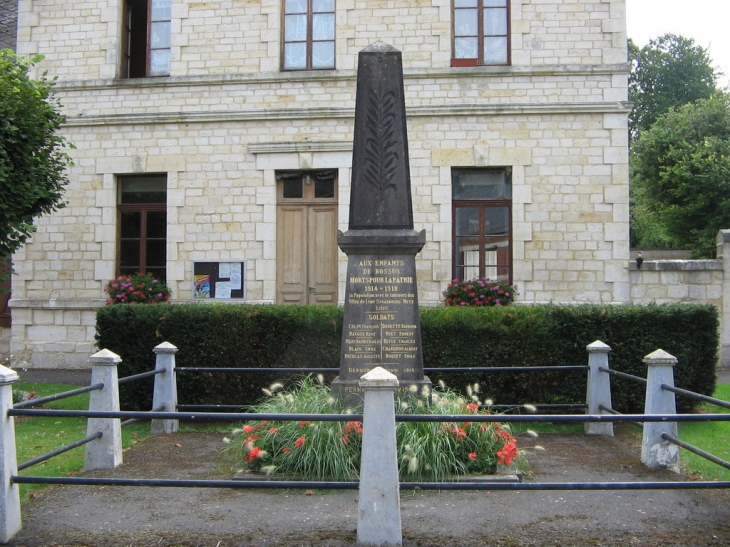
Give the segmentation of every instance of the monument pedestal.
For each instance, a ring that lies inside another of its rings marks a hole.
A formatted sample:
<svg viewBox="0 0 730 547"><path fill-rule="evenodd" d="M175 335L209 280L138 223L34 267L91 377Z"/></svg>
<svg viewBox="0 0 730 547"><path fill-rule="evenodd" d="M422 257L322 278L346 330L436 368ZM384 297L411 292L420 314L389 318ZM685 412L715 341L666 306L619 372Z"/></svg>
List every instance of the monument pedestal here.
<svg viewBox="0 0 730 547"><path fill-rule="evenodd" d="M398 377L401 392L430 392L431 381L423 375L423 363L415 259L425 243L425 231L380 229L376 230L353 230L338 233L338 245L348 256L346 295L340 363L340 374L332 383L332 392L348 402L359 403L362 399L359 383L360 376L379 366Z"/></svg>

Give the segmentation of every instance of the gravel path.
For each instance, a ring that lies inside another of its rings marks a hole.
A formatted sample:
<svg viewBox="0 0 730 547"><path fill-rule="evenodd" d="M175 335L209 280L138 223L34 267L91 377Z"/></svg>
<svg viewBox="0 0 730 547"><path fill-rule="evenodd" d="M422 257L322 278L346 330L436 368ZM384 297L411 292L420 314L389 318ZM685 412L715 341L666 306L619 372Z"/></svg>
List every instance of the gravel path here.
<svg viewBox="0 0 730 547"><path fill-rule="evenodd" d="M90 546L109 547L194 546L198 547L269 546L312 546L353 547L356 543L357 491L239 490L234 489L65 486L52 488L22 506L24 529L9 545L16 546ZM726 490L628 490L620 491L403 491L401 503L404 547L459 546L487 545L497 547L546 546L607 546L680 547L730 546L730 493ZM528 451L534 477L526 479L543 482L589 481L593 482L677 480L677 475L664 471L649 471L641 465L634 435L620 431L616 438L588 437L580 435L543 435L536 441L547 450L532 452L530 437L519 441ZM152 438L124 453L125 463L114 471L88 473L93 476L164 478L230 478L231 472L215 454L222 446L222 434L193 432Z"/></svg>

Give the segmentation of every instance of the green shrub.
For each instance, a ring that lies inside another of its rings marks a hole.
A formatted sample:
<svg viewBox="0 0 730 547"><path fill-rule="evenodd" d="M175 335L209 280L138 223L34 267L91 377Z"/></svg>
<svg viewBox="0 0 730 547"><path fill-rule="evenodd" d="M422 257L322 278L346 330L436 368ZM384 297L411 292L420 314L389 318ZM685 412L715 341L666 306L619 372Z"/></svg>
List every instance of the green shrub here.
<svg viewBox="0 0 730 547"><path fill-rule="evenodd" d="M676 386L711 396L716 382L715 367L718 355L718 311L713 305L674 304L639 306L518 306L481 308L463 307L422 308L420 313L425 368L587 365L586 346L598 339L611 346L610 368L646 378L645 356L660 348L679 358L675 371ZM110 306L100 309L97 315L97 344L121 355L120 377L154 369L154 347L166 340L179 348L176 360L177 367L266 368L333 368L329 379L338 373L343 309L333 307L258 306L217 304ZM429 374L434 384L440 380L457 389L478 381L485 396L498 404L585 403L586 372L550 371L546 372L512 372ZM267 373L178 373L179 404L252 404L262 396L261 388L279 380L288 380L291 375ZM612 383L613 406L621 412L643 411L644 385L615 378ZM123 385L121 395L124 408L151 408L152 379ZM679 397L680 409L691 409L692 403Z"/></svg>

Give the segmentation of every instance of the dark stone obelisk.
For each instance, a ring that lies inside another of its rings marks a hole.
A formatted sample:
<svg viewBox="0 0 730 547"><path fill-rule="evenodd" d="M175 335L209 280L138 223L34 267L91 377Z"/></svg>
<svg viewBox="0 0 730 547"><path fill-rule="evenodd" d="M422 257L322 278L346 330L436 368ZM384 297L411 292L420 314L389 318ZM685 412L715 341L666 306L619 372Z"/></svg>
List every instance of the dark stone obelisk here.
<svg viewBox="0 0 730 547"><path fill-rule="evenodd" d="M361 376L379 365L397 376L402 390L422 390L425 385L430 390L431 381L424 377L415 258L425 244L425 230L417 233L413 228L413 221L401 52L389 45L377 42L359 53L355 115L353 157L349 224L347 233L338 232L338 245L348 257L344 319L339 375L332 383L333 392L350 401L356 402L360 392L358 382Z"/></svg>

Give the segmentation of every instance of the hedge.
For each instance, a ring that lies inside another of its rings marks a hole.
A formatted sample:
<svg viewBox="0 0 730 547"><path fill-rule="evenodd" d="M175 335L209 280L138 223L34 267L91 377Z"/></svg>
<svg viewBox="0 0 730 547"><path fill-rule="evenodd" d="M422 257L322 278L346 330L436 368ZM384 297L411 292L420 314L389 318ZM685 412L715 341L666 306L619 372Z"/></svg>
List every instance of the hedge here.
<svg viewBox="0 0 730 547"><path fill-rule="evenodd" d="M424 368L587 365L587 345L598 339L612 347L608 362L613 369L646 378L644 356L660 348L679 358L674 377L677 386L711 396L715 388L719 322L717 308L709 305L671 304L639 306L582 305L576 306L539 305L486 308L424 308L420 309ZM177 367L311 368L332 367L334 375L338 372L343 310L337 307L262 306L217 304L108 306L97 311L97 345L121 355L120 377L154 369L154 347L165 340L178 347ZM462 390L467 384L480 383L481 395L499 404L585 403L586 372L543 372L447 374L430 375L432 382L442 381L452 388ZM287 380L286 374L232 373L178 373L179 404L251 404L262 397L261 389L278 380ZM624 413L643 411L644 385L614 378L612 383L613 407ZM121 394L123 409L150 409L152 380L123 384ZM692 403L680 397L681 409L692 409Z"/></svg>

